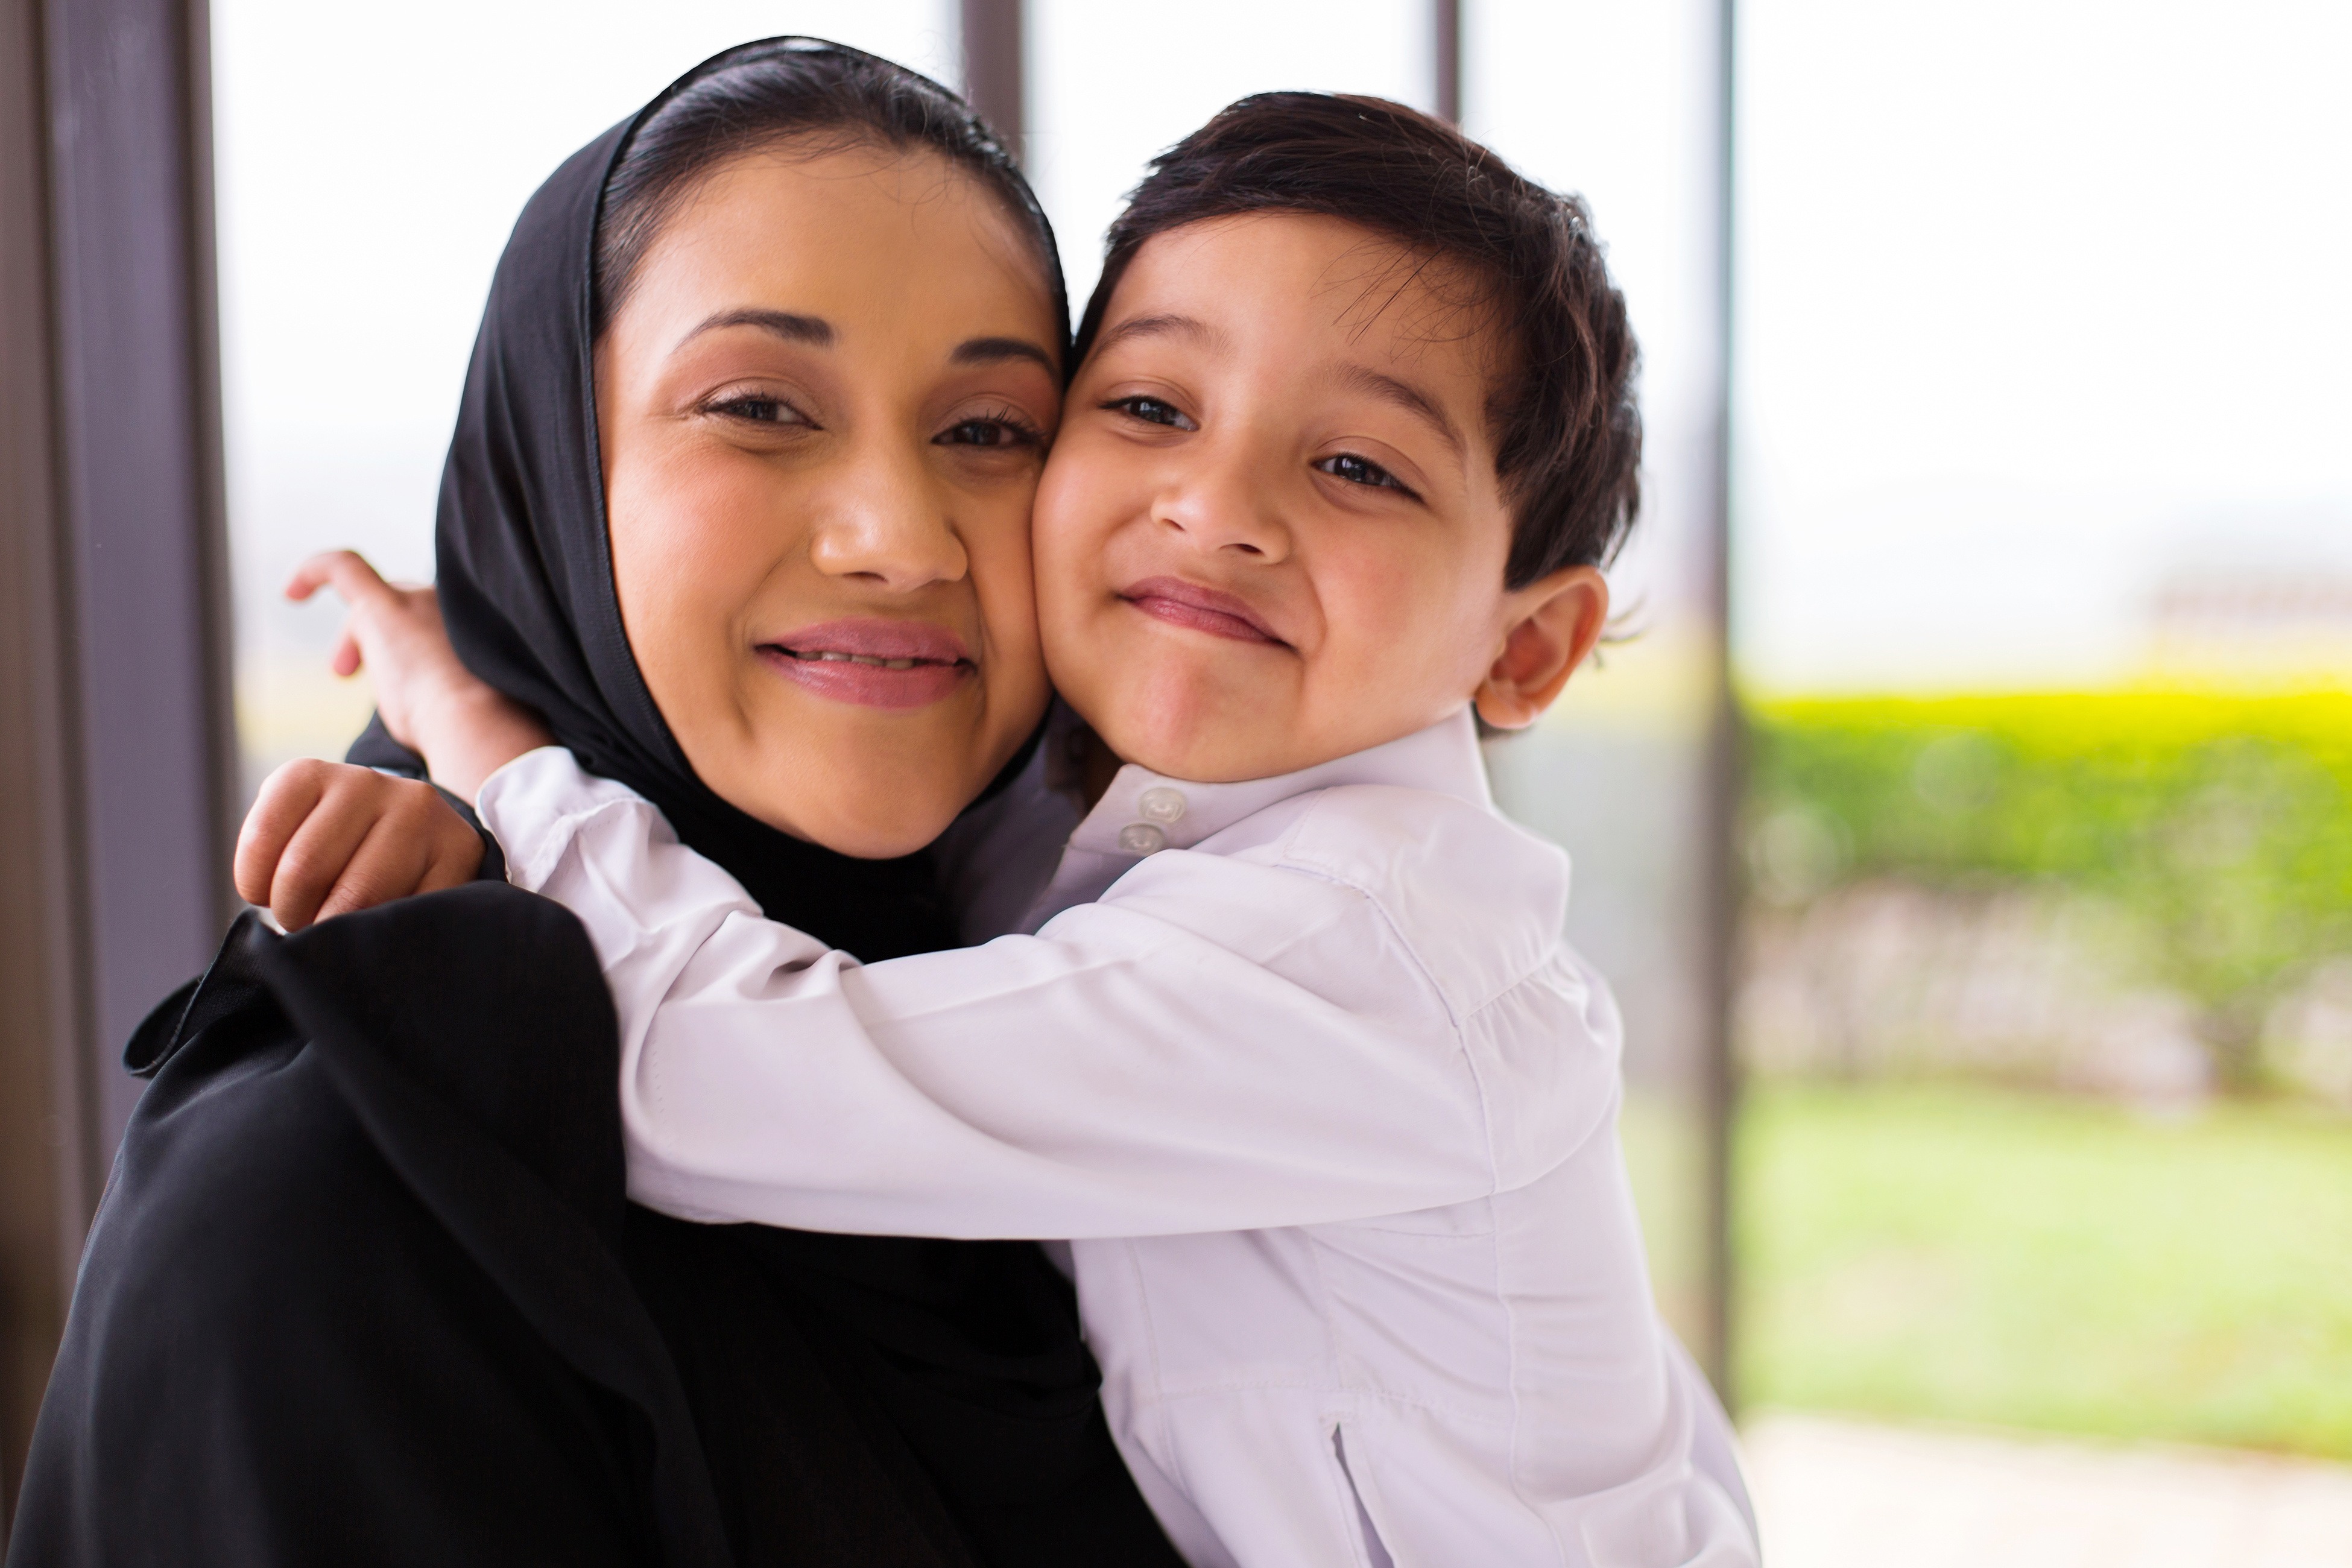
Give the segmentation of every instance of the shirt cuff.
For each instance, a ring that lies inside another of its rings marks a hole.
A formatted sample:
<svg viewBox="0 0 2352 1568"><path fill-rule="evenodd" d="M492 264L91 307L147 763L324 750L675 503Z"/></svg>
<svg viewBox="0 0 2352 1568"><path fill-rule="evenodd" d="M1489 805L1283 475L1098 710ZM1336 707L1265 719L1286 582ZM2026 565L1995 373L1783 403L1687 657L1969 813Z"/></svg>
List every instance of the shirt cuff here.
<svg viewBox="0 0 2352 1568"><path fill-rule="evenodd" d="M539 890L561 861L566 848L589 819L613 809L654 811L649 803L623 784L585 773L567 748L553 744L530 751L501 766L486 779L475 801L479 819L508 850L508 880L529 890Z"/></svg>

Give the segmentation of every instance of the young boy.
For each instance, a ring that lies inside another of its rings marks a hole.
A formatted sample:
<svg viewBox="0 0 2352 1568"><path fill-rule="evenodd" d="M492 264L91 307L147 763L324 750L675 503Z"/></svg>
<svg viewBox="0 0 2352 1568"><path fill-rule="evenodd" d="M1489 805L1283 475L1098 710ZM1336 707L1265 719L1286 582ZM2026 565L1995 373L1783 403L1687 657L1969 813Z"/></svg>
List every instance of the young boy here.
<svg viewBox="0 0 2352 1568"><path fill-rule="evenodd" d="M1607 617L1602 564L1633 519L1639 443L1631 333L1580 206L1530 185L1446 126L1379 101L1281 93L1242 101L1160 160L1115 228L1034 518L1038 613L1063 714L1026 774L961 831L1068 830L1047 886L986 891L1027 935L866 966L761 915L729 876L681 847L649 804L546 747L507 763L478 796L515 880L572 907L593 936L618 1005L632 1196L683 1217L882 1234L1065 1237L1114 1434L1171 1537L1192 1563L1754 1563L1757 1550L1706 1400L1655 1316L1614 1129L1620 1026L1604 984L1561 940L1567 859L1499 817L1487 796L1475 720L1508 730L1535 721L1593 646Z"/></svg>

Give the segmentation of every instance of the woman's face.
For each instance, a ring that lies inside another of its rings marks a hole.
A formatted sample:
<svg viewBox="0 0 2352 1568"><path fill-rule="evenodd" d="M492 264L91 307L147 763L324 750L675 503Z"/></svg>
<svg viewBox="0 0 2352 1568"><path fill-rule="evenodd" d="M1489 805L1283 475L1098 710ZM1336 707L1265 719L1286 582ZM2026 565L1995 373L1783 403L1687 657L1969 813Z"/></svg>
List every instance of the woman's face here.
<svg viewBox="0 0 2352 1568"><path fill-rule="evenodd" d="M769 825L845 853L875 858L908 854L930 841L1008 761L1048 700L1033 604L1028 522L1044 450L1060 414L1056 317L1034 247L991 194L934 155L858 146L810 156L788 147L734 159L699 182L649 249L597 351L597 397L614 578L628 639L651 693L697 774L721 797Z"/></svg>

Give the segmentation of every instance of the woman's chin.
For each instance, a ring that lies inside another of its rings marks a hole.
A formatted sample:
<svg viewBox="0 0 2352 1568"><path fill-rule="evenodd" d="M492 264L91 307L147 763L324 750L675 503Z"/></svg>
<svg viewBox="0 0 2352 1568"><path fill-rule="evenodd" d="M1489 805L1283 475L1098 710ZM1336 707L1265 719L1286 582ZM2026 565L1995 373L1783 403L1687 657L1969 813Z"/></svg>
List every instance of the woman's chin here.
<svg viewBox="0 0 2352 1568"><path fill-rule="evenodd" d="M723 798L772 827L844 855L870 859L898 858L924 848L941 834L1003 765L1035 721L1014 728L1003 711L991 715L979 681L968 682L947 700L898 710L842 702L795 689L788 700L748 708L746 718L703 746L685 745L695 769Z"/></svg>
<svg viewBox="0 0 2352 1568"><path fill-rule="evenodd" d="M793 792L787 797L762 799L730 798L730 803L777 830L849 858L884 860L913 854L932 843L960 814L963 801L906 789L903 778L841 790L812 789Z"/></svg>
<svg viewBox="0 0 2352 1568"><path fill-rule="evenodd" d="M854 858L879 860L896 858L917 853L935 841L957 815L951 811L917 825L895 824L849 824L814 840L836 853Z"/></svg>

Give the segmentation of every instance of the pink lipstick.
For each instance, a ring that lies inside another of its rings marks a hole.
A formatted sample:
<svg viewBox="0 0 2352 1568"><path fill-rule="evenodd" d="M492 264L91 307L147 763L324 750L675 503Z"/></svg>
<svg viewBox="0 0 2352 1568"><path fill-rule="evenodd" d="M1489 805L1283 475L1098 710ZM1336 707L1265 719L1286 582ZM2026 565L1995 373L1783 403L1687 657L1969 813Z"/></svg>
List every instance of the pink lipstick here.
<svg viewBox="0 0 2352 1568"><path fill-rule="evenodd" d="M1234 640L1287 646L1248 603L1239 596L1172 577L1161 576L1145 579L1125 589L1118 596L1142 612L1164 622Z"/></svg>
<svg viewBox="0 0 2352 1568"><path fill-rule="evenodd" d="M782 677L823 697L856 705L887 709L917 709L951 695L978 672L961 639L944 628L927 622L850 617L804 627L760 645L758 651Z"/></svg>

